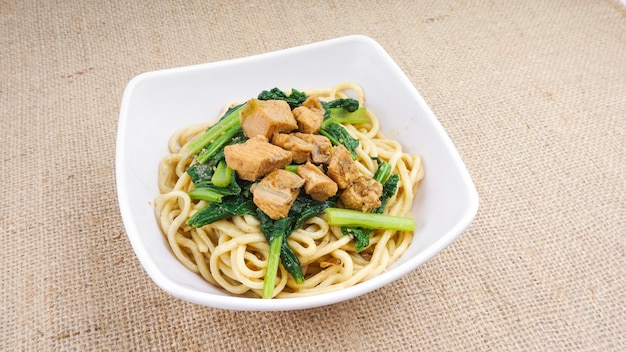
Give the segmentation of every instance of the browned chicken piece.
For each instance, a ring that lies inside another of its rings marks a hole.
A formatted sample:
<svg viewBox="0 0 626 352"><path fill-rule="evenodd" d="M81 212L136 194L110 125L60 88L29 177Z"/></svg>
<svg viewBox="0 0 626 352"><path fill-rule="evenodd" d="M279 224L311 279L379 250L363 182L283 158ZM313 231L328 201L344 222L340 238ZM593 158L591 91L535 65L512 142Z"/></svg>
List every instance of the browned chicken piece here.
<svg viewBox="0 0 626 352"><path fill-rule="evenodd" d="M314 145L300 138L293 134L288 134L278 133L273 135L272 140L272 144L276 145L288 151L292 152L292 161L298 164L306 162L309 158L314 149Z"/></svg>
<svg viewBox="0 0 626 352"><path fill-rule="evenodd" d="M294 173L283 169L275 169L264 177L263 179L251 187L251 191L253 194L253 201L266 215L275 220L281 219L287 216L292 205L299 193L300 189L305 182L301 177Z"/></svg>
<svg viewBox="0 0 626 352"><path fill-rule="evenodd" d="M304 106L299 106L292 111L295 118L297 122L298 127L298 131L304 133L308 133L313 134L318 132L321 126L323 120L323 116Z"/></svg>
<svg viewBox="0 0 626 352"><path fill-rule="evenodd" d="M228 166L232 169L236 171L238 177L245 180L253 181L275 169L282 168L286 165L290 164L292 160L292 153L272 144L270 144L266 138L262 136L257 136L247 140L245 143L226 146L224 149L225 159Z"/></svg>
<svg viewBox="0 0 626 352"><path fill-rule="evenodd" d="M256 99L251 99L241 112L241 125L245 135L249 138L260 135L270 139L274 133L289 132L299 128L296 121L287 102L280 100L270 100L264 101Z"/></svg>
<svg viewBox="0 0 626 352"><path fill-rule="evenodd" d="M380 198L382 194L383 187L381 183L368 176L360 176L341 193L340 199L344 205L348 208L365 212L368 212L373 209L380 206L381 204Z"/></svg>
<svg viewBox="0 0 626 352"><path fill-rule="evenodd" d="M323 117L325 113L325 110L322 105L318 97L308 97L301 105L308 108L319 115Z"/></svg>
<svg viewBox="0 0 626 352"><path fill-rule="evenodd" d="M304 186L305 192L311 196L314 200L321 201L325 201L330 197L335 195L338 190L337 184L325 174L320 168L309 162L299 166L297 172L305 181Z"/></svg>
<svg viewBox="0 0 626 352"><path fill-rule="evenodd" d="M295 136L313 145L313 150L310 155L309 159L312 163L317 164L328 164L331 159L331 155L332 145L329 139L323 135L313 134L309 134L297 132L292 134L296 135Z"/></svg>
<svg viewBox="0 0 626 352"><path fill-rule="evenodd" d="M359 177L359 170L349 151L342 145L339 145L335 147L334 146L332 155L327 172L328 176L338 184L339 188L344 189L346 188Z"/></svg>

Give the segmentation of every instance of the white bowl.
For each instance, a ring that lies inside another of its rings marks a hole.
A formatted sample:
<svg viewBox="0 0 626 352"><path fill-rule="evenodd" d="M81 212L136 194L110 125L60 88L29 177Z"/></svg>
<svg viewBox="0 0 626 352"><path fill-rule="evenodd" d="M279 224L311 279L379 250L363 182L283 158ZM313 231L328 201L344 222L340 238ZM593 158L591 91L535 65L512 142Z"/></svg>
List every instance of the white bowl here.
<svg viewBox="0 0 626 352"><path fill-rule="evenodd" d="M446 247L463 232L475 216L478 206L478 196L467 170L451 141L430 109L407 77L378 43L366 36L348 36L335 39L245 58L144 73L132 79L126 88L122 99L116 147L116 177L120 210L129 239L136 254L147 273L159 287L176 297L199 304L223 309L263 311L291 310L317 307L344 301L380 288L412 271ZM364 88L367 106L380 117L382 129L388 136L401 142L405 150L422 156L425 168L425 176L414 202L413 213L417 226L412 243L405 254L381 275L349 288L309 297L266 300L234 296L214 287L182 266L171 253L156 221L153 201L158 193L157 180L157 165L168 152L167 143L170 136L181 127L215 118L226 103L256 96L262 90L278 87L284 90L328 87L348 81L356 82Z"/></svg>

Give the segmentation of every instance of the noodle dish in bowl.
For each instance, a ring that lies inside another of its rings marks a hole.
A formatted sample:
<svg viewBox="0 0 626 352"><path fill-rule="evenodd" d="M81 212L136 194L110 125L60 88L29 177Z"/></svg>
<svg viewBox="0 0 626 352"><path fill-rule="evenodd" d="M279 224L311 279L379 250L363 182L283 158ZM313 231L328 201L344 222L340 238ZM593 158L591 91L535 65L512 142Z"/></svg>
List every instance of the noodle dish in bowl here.
<svg viewBox="0 0 626 352"><path fill-rule="evenodd" d="M177 298L222 309L266 311L304 309L333 304L376 290L412 271L451 243L469 224L477 212L478 198L468 173L448 136L415 88L380 45L366 36L350 36L252 57L145 73L133 78L123 94L117 143L116 176L120 209L127 233L138 260L157 285Z"/></svg>

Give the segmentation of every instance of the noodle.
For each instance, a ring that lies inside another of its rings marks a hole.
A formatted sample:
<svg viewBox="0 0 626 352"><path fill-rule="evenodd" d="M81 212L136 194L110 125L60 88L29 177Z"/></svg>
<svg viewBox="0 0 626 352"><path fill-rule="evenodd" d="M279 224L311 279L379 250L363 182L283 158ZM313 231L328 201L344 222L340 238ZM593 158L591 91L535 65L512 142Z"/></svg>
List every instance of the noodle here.
<svg viewBox="0 0 626 352"><path fill-rule="evenodd" d="M190 227L184 222L205 205L206 201L192 201L187 192L194 188L190 177L185 171L193 160L184 147L211 124L200 124L186 127L176 132L168 142L169 154L160 163L158 171L158 184L160 192L155 201L157 219L173 255L189 270L200 275L208 282L234 294L260 297L270 248L260 229L260 221L250 215L237 216L197 228ZM402 255L411 243L412 231L373 230L370 239L370 246L361 253L357 253L352 239L342 233L340 227L328 225L323 213L304 222L302 228L295 230L286 240L300 261L305 278L305 283L297 284L280 264L274 291L275 297L291 297L313 295L345 288L379 275ZM424 175L421 158L404 152L399 143L384 136L380 130L378 118L368 108L367 113L371 122L359 126L348 125L344 126L352 136L358 138L360 143L356 150L359 173L372 177L376 171L378 163L370 157L377 157L390 163L393 173L397 173L400 179L397 192L388 202L383 213L400 216L410 216L413 199L418 186ZM351 97L359 101L359 106L365 106L365 97L361 87L353 83L344 83L331 88L306 91L307 95L326 100Z"/></svg>

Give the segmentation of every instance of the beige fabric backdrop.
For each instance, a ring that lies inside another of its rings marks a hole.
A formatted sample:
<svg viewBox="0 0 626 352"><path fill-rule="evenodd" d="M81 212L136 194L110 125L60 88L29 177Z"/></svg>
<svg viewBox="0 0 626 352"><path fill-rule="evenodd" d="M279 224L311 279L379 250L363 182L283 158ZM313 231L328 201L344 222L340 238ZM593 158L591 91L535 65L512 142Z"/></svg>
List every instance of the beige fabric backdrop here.
<svg viewBox="0 0 626 352"><path fill-rule="evenodd" d="M626 11L617 0L523 1L167 1L4 1L0 1L0 112L1 170L0 351L106 350L299 351L371 350L626 351ZM221 311L180 301L157 289L140 266L128 242L117 207L114 170L115 139L121 95L128 81L140 72L242 57L349 34L367 34L382 44L406 73L438 116L466 162L482 200L476 220L454 244L414 272L386 288L345 303L306 311L267 313Z"/></svg>

